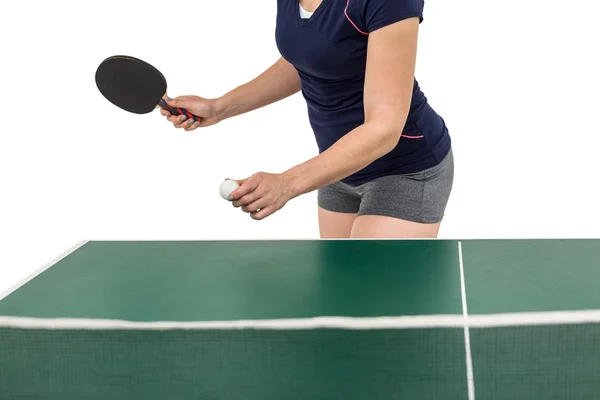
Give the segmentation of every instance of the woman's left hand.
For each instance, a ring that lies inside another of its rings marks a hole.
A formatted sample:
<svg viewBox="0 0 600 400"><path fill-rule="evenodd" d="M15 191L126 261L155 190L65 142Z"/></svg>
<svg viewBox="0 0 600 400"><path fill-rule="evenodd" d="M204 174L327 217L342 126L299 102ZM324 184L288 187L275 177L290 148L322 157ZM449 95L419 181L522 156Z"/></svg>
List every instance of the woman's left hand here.
<svg viewBox="0 0 600 400"><path fill-rule="evenodd" d="M232 203L234 207L241 208L245 212L250 214L251 218L257 220L261 220L281 209L286 203L294 197L290 183L290 179L283 174L274 174L259 172L246 179L235 181L241 186L230 194L233 198Z"/></svg>

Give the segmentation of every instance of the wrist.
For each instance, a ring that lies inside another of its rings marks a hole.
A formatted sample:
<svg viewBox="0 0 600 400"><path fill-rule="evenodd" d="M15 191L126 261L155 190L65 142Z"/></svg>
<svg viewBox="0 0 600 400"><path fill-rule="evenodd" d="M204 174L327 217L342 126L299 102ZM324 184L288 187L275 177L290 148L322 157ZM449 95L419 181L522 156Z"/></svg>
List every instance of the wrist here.
<svg viewBox="0 0 600 400"><path fill-rule="evenodd" d="M222 96L217 98L213 99L214 114L220 122L228 118L227 112L228 106L228 102L225 96Z"/></svg>
<svg viewBox="0 0 600 400"><path fill-rule="evenodd" d="M300 176L294 173L292 169L282 173L286 195L291 199L295 198L301 195L305 192L304 184Z"/></svg>

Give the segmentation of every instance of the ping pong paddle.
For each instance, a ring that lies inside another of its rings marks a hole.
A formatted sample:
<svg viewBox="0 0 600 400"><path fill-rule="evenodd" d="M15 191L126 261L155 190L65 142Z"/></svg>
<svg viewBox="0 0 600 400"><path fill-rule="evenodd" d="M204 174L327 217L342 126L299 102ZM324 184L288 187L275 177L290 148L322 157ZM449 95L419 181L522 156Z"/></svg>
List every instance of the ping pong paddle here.
<svg viewBox="0 0 600 400"><path fill-rule="evenodd" d="M159 106L174 115L184 115L198 122L200 118L184 109L171 107L166 103L167 82L163 74L153 66L146 62L131 56L117 55L105 59L98 67L95 75L95 79L98 89L106 99L118 107L131 113L142 114L150 113Z"/></svg>

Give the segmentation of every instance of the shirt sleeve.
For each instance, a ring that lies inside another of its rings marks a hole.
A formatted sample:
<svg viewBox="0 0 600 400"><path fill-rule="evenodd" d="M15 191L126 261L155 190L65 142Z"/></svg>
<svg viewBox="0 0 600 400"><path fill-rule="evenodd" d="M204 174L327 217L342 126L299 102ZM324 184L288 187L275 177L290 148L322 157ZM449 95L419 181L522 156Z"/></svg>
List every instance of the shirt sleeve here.
<svg viewBox="0 0 600 400"><path fill-rule="evenodd" d="M363 4L363 18L367 32L372 32L386 26L408 18L418 17L421 23L423 20L424 0L362 0Z"/></svg>

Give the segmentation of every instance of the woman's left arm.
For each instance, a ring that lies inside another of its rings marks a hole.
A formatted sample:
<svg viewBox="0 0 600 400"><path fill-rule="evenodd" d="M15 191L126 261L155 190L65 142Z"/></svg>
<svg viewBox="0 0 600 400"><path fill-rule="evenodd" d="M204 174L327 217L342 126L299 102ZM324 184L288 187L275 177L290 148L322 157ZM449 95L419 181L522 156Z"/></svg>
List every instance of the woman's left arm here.
<svg viewBox="0 0 600 400"><path fill-rule="evenodd" d="M415 71L419 22L419 18L410 18L374 31L369 34L364 91L364 123L350 132L321 154L280 174L259 173L239 182L241 186L232 193L234 206L241 207L255 219L262 219L281 208L290 199L333 183L362 169L389 152L398 144L407 118L411 101Z"/></svg>

